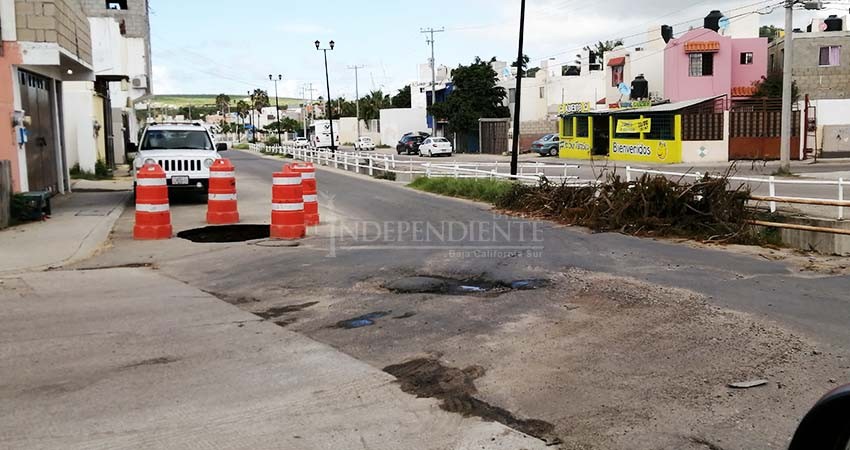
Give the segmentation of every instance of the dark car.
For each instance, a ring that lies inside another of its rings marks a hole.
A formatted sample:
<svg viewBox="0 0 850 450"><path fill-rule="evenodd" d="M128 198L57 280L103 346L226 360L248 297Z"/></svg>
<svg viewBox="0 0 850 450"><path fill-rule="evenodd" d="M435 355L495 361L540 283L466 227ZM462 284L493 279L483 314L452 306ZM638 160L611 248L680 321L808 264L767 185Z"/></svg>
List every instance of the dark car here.
<svg viewBox="0 0 850 450"><path fill-rule="evenodd" d="M403 153L410 154L419 154L419 148L422 143L427 137L420 135L406 135L397 143L396 150L399 155Z"/></svg>
<svg viewBox="0 0 850 450"><path fill-rule="evenodd" d="M531 151L538 153L541 156L558 156L559 152L559 136L556 134L549 134L532 143Z"/></svg>

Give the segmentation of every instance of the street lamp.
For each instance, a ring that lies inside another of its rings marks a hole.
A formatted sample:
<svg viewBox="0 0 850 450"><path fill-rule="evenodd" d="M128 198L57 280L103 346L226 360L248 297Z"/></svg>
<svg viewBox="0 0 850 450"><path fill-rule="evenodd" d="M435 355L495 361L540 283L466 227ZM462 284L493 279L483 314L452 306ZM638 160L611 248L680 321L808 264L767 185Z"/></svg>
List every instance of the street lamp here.
<svg viewBox="0 0 850 450"><path fill-rule="evenodd" d="M270 73L269 78L270 80L274 81L275 89L275 101L277 116L277 127L278 141L278 145L282 145L282 140L281 136L282 126L280 116L279 102L278 93L278 81L282 81L282 75L278 75L278 77L276 80Z"/></svg>
<svg viewBox="0 0 850 450"><path fill-rule="evenodd" d="M254 124L254 114L255 98L253 92L249 90L248 93L251 102L249 110L249 123L251 126L252 140L256 145L256 128Z"/></svg>
<svg viewBox="0 0 850 450"><path fill-rule="evenodd" d="M331 145L331 149L332 153L335 153L336 149L333 125L333 121L331 105L331 100L328 69L327 56L327 50L333 50L335 46L335 42L332 39L329 43L329 48L321 48L321 42L317 39L314 44L317 50L323 51L324 55L325 70L326 74L327 92L328 96L327 101L327 114L329 122Z"/></svg>

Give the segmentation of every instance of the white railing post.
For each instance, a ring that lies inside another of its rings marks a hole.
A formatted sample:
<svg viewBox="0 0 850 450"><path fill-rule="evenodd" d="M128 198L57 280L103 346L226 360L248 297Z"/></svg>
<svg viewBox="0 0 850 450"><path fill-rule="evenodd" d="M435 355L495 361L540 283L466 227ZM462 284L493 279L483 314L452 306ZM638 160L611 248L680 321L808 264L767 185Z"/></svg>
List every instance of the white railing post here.
<svg viewBox="0 0 850 450"><path fill-rule="evenodd" d="M385 156L384 156L383 160L384 164L384 170L385 172L389 172L389 158Z"/></svg>
<svg viewBox="0 0 850 450"><path fill-rule="evenodd" d="M839 177L838 182L838 198L839 202L844 202L844 179ZM838 220L844 220L844 207L839 205L838 210Z"/></svg>
<svg viewBox="0 0 850 450"><path fill-rule="evenodd" d="M426 168L426 178L431 178L431 163L427 163L425 164ZM412 172L412 169L411 170Z"/></svg>
<svg viewBox="0 0 850 450"><path fill-rule="evenodd" d="M348 155L349 154L345 153L343 158L344 160L344 170L348 171L349 169Z"/></svg>
<svg viewBox="0 0 850 450"><path fill-rule="evenodd" d="M456 163L454 165L454 178L459 178L460 175L459 170L459 165L460 164Z"/></svg>
<svg viewBox="0 0 850 450"><path fill-rule="evenodd" d="M775 176L770 176L769 181L769 197L775 197L776 193ZM777 210L777 205L775 201L770 201L770 209L771 213L775 213Z"/></svg>
<svg viewBox="0 0 850 450"><path fill-rule="evenodd" d="M374 168L373 159L371 155L369 155L368 158L369 164L368 168L369 174L369 176L373 176L374 174Z"/></svg>

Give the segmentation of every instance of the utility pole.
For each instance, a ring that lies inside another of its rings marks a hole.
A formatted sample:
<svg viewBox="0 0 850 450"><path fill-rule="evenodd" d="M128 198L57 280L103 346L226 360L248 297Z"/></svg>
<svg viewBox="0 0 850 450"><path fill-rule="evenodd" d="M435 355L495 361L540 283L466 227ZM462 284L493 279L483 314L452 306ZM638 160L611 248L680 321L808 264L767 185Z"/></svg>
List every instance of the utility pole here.
<svg viewBox="0 0 850 450"><path fill-rule="evenodd" d="M321 48L321 41L315 41L315 46L317 50L323 51L324 55L324 59L326 76L327 94L328 92L327 106L328 110L327 115L329 123L331 144L331 152L335 154L337 147L336 147L333 124L332 103L330 91L329 76L327 57L327 50L333 50L335 46L335 42L332 39L329 43L329 48Z"/></svg>
<svg viewBox="0 0 850 450"><path fill-rule="evenodd" d="M794 51L793 34L793 8L798 4L802 4L806 10L819 10L824 9L823 1L785 0L785 26L784 49L782 105L781 134L780 159L780 171L787 173L791 171L791 141L793 137L793 56Z"/></svg>
<svg viewBox="0 0 850 450"><path fill-rule="evenodd" d="M360 114L360 110L359 99L360 101L359 92L359 69L366 67L363 65L355 65L353 66L348 66L349 69L353 69L355 72L355 85L356 107L357 131L357 137L359 142L361 135Z"/></svg>
<svg viewBox="0 0 850 450"><path fill-rule="evenodd" d="M520 22L517 63L517 75L515 95L514 121L513 126L513 135L511 163L511 175L516 176L518 172L518 159L520 139L520 123L521 101L521 96L523 64L523 49L524 33L525 11L525 0L521 0Z"/></svg>
<svg viewBox="0 0 850 450"><path fill-rule="evenodd" d="M278 81L282 81L282 75L279 74L277 80L270 73L269 79L273 81L275 88L275 103L276 107L277 127L278 141L278 145L283 145L282 138L282 126L280 118L279 100L278 89Z"/></svg>
<svg viewBox="0 0 850 450"><path fill-rule="evenodd" d="M783 77L782 109L781 124L780 171L789 173L791 169L790 163L791 155L792 124L793 124L792 116L793 112L792 103L793 75L792 77L793 63L793 7L796 2L795 0L786 0L784 50Z"/></svg>
<svg viewBox="0 0 850 450"><path fill-rule="evenodd" d="M430 34L430 38L427 38L426 42L431 46L431 57L430 61L432 72L431 94L432 98L432 105L436 104L436 75L435 52L435 41L434 34L444 32L445 28L436 29L432 28L426 29L421 29L421 33ZM436 137L436 117L431 114L431 136Z"/></svg>

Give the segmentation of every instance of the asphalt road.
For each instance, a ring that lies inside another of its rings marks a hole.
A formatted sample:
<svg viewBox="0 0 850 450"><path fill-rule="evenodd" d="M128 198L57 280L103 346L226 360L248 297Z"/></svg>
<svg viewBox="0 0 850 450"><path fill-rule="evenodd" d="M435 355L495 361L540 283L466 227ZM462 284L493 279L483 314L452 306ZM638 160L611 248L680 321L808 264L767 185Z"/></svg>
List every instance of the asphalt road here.
<svg viewBox="0 0 850 450"><path fill-rule="evenodd" d="M473 263L473 272L512 276L516 279L535 275L533 267L548 270L575 268L628 277L661 285L688 289L708 296L718 305L775 321L826 343L850 350L850 295L850 277L803 274L786 264L734 253L611 233L591 234L581 230L499 216L477 204L420 193L386 182L380 182L331 170L319 169L319 189L325 203L332 202L333 209L347 227L343 231L347 238L337 239L337 255L325 262L330 271L350 274L338 280L326 279L324 283L346 283L390 265L414 268L434 253L463 256L459 251L466 249L479 253L455 258L455 269L467 272ZM443 224L460 223L456 237L462 237L460 229L478 225L500 229L491 239L486 229L481 239L447 239L448 230L439 242L414 242L413 231L404 239L397 239L398 230L384 227L385 237L377 240L378 228L369 224L400 223L431 224L447 230ZM268 178L281 164L244 152L231 152L229 156L240 173L257 179ZM233 267L233 275L253 270L249 267ZM358 231L369 236L351 239L351 234ZM290 273L300 269L288 266L280 271Z"/></svg>

